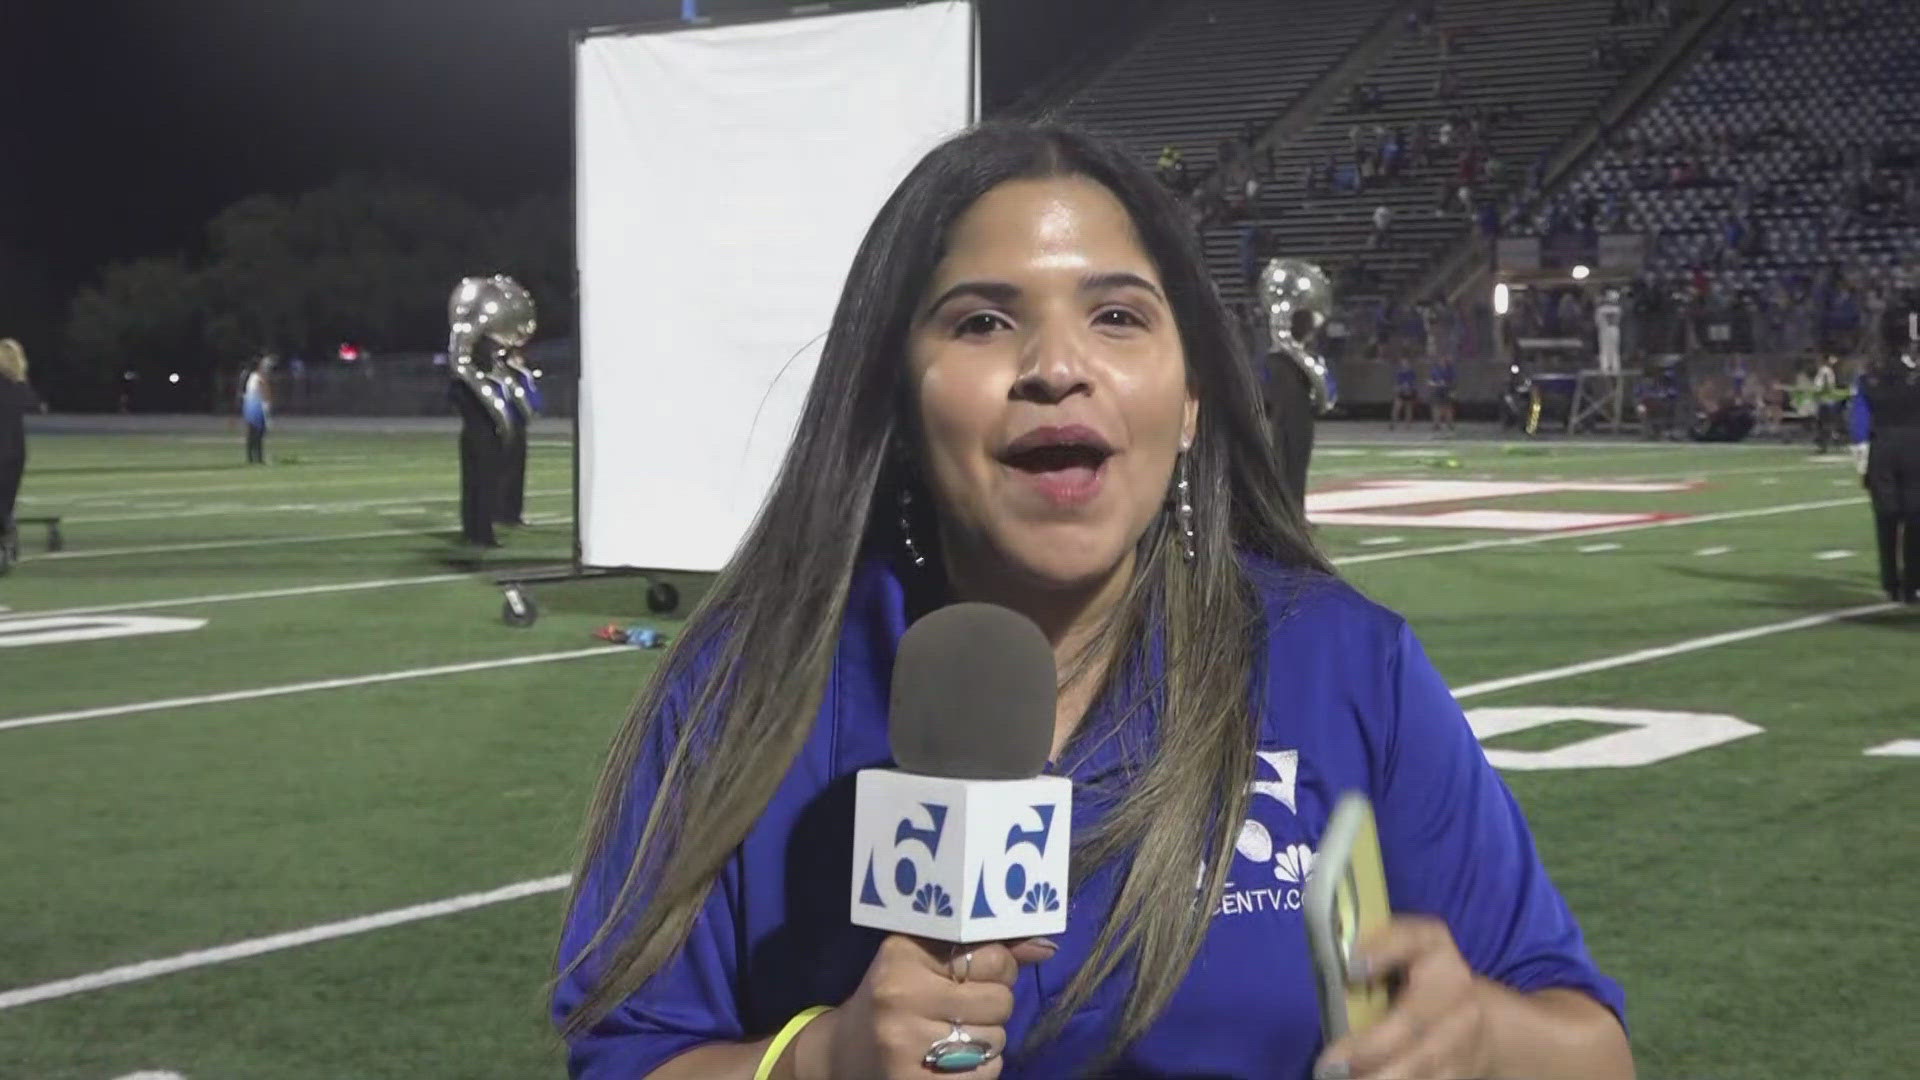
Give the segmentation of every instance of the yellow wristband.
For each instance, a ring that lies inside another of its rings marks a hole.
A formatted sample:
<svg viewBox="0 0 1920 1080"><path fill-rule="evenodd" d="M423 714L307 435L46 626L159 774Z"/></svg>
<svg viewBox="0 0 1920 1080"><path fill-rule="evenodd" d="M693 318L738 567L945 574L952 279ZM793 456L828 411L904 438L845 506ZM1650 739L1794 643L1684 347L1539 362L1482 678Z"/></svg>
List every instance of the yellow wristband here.
<svg viewBox="0 0 1920 1080"><path fill-rule="evenodd" d="M790 1020L774 1038L763 1055L756 1071L754 1080L770 1080L777 1064L787 1048L808 1024L831 1009L826 1006L819 1006L802 1011Z"/></svg>

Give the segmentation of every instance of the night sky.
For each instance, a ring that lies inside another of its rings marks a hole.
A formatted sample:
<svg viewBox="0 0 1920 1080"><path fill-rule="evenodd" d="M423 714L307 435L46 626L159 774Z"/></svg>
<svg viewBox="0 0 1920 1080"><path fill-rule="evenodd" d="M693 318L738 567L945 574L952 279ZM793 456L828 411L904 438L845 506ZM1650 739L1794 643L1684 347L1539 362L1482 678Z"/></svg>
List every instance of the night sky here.
<svg viewBox="0 0 1920 1080"><path fill-rule="evenodd" d="M0 17L0 248L29 263L30 275L63 296L107 259L190 250L211 213L252 192L297 193L354 170L432 180L486 205L504 205L530 194L565 191L569 182L570 73L569 32L573 28L674 17L680 0L60 0L3 0Z"/></svg>
<svg viewBox="0 0 1920 1080"><path fill-rule="evenodd" d="M251 193L297 194L352 172L430 181L485 206L508 206L534 194L564 194L571 184L571 34L585 28L676 20L681 0L0 0L0 336L19 336L33 348L53 344L73 292L109 261L145 255L196 254L205 223L216 211ZM1143 9L1146 0L983 0L983 87L989 110L1096 36L1125 8ZM701 12L719 17L786 7L763 0L700 0Z"/></svg>

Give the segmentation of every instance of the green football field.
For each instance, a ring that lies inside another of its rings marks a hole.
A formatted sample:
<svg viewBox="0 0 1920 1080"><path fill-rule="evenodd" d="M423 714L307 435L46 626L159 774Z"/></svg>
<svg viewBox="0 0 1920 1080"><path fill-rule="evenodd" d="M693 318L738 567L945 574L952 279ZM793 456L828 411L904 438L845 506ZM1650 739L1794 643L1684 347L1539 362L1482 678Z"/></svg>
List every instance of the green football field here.
<svg viewBox="0 0 1920 1080"><path fill-rule="evenodd" d="M477 565L451 541L456 492L451 434L277 434L270 468L243 467L238 436L206 428L183 434L43 434L34 444L20 513L64 515L65 550L45 553L36 527L24 529L25 559L0 585L0 1078L109 1080L149 1071L198 1079L554 1076L560 1057L544 1022L544 987L570 849L604 743L660 654L602 646L591 631L611 621L648 622L642 582L618 577L536 587L542 618L525 630L504 626L492 574L564 561L571 547L571 451L557 435L532 448L527 526ZM1915 1076L1920 1040L1913 990L1920 943L1920 612L1880 605L1867 511L1845 455L1817 459L1805 448L1392 441L1337 427L1324 434L1314 478L1320 540L1358 587L1410 618L1506 772L1601 964L1625 983L1642 1077L1789 1078Z"/></svg>

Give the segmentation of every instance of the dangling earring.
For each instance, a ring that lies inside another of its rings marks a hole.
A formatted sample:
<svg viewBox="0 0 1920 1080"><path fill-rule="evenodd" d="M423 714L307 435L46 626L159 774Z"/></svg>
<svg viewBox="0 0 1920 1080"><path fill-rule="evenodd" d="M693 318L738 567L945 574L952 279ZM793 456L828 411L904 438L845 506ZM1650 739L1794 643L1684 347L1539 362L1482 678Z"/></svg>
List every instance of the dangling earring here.
<svg viewBox="0 0 1920 1080"><path fill-rule="evenodd" d="M1194 512L1191 500L1191 489L1188 470L1188 452L1183 449L1177 459L1176 522L1181 532L1183 560L1190 565L1196 560L1196 549L1194 525Z"/></svg>
<svg viewBox="0 0 1920 1080"><path fill-rule="evenodd" d="M912 496L910 488L903 483L898 489L899 528L905 548L915 569L924 568L926 564L925 557L918 549L912 534L910 523Z"/></svg>

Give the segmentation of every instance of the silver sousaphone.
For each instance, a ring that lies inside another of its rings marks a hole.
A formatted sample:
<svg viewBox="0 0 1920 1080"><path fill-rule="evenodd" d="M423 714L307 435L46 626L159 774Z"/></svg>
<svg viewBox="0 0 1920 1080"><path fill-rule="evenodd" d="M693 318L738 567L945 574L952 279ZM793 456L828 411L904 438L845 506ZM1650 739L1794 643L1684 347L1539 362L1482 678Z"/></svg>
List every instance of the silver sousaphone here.
<svg viewBox="0 0 1920 1080"><path fill-rule="evenodd" d="M516 409L524 417L531 412L524 389L505 363L496 363L491 356L476 350L483 341L491 341L511 354L526 344L538 327L534 302L528 291L510 276L498 274L487 277L471 277L460 280L449 299L449 363L452 377L467 386L483 404L502 440L512 438L515 429L512 414Z"/></svg>
<svg viewBox="0 0 1920 1080"><path fill-rule="evenodd" d="M1327 275L1315 264L1298 259L1277 258L1270 261L1260 275L1258 289L1269 330L1270 352L1287 356L1305 373L1310 387L1314 412L1324 414L1337 404L1328 376L1328 363L1317 350L1319 334L1332 315L1334 303L1333 289Z"/></svg>

